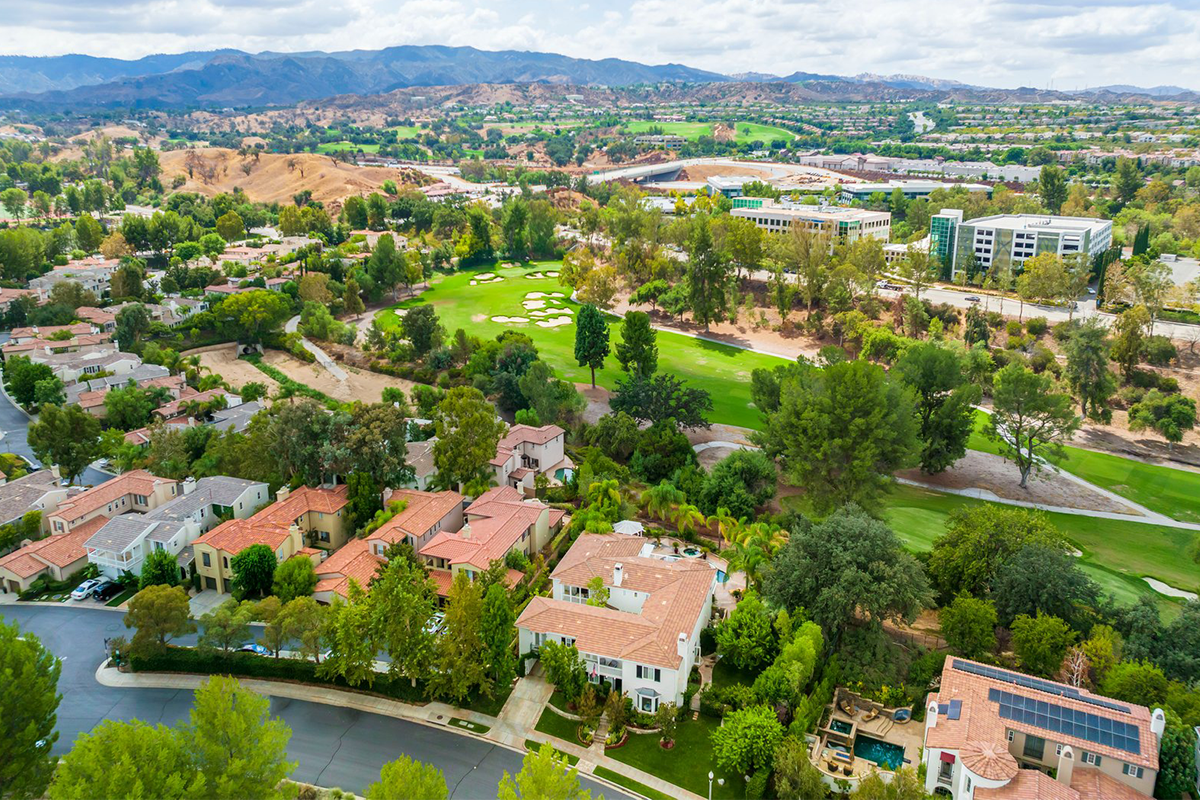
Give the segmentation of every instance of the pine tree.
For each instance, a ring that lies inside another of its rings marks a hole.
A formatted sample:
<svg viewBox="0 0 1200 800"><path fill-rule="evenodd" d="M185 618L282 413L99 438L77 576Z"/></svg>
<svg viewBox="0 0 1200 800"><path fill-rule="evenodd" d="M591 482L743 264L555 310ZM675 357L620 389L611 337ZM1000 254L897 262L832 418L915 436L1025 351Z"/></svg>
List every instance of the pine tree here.
<svg viewBox="0 0 1200 800"><path fill-rule="evenodd" d="M603 315L594 304L586 304L580 310L576 320L575 357L579 365L590 367L592 388L596 388L595 374L596 368L602 368L610 349L608 325Z"/></svg>

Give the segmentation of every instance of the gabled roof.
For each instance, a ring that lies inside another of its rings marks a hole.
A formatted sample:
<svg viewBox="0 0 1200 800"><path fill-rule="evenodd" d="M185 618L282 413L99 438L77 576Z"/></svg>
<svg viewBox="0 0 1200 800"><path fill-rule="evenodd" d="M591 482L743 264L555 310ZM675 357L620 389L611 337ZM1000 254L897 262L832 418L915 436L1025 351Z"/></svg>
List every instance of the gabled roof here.
<svg viewBox="0 0 1200 800"><path fill-rule="evenodd" d="M493 560L500 559L521 540L522 535L536 524L541 515L548 512L549 507L537 501L522 501L518 492L510 487L499 487L484 493L466 509L467 521L459 532L440 531L419 551L423 557L444 559L452 564L467 564L485 570Z"/></svg>
<svg viewBox="0 0 1200 800"><path fill-rule="evenodd" d="M609 657L635 660L639 663L675 669L679 666L678 638L681 633L690 635L701 615L705 613L717 573L706 562L690 559L671 561L638 555L646 540L615 534L585 534L579 537L552 574L555 580L567 585L584 586L593 578L599 576L605 585L612 588L616 564L623 566L621 588L648 594L639 613L590 606L535 596L518 619L517 626L537 632L574 636L581 651Z"/></svg>
<svg viewBox="0 0 1200 800"><path fill-rule="evenodd" d="M365 592L378 569L386 562L370 552L369 541L361 539L353 539L337 551L317 567L316 572L319 580L313 592L332 592L344 597L348 597L350 580L354 580Z"/></svg>
<svg viewBox="0 0 1200 800"><path fill-rule="evenodd" d="M258 522L252 519L233 519L222 523L194 541L192 546L206 545L232 556L255 544L265 544L273 551L278 549L288 538L290 534L289 527L270 523Z"/></svg>
<svg viewBox="0 0 1200 800"><path fill-rule="evenodd" d="M464 497L457 492L447 491L433 493L404 489L394 490L388 502L400 500L406 503L406 507L368 537L372 540L382 540L390 544L403 540L406 535L421 537L441 520L461 506Z"/></svg>
<svg viewBox="0 0 1200 800"><path fill-rule="evenodd" d="M80 518L106 506L111 502L126 495L133 494L148 496L153 494L156 486L178 484L175 480L156 476L144 470L139 469L124 473L91 489L85 491L60 504L54 515L69 521Z"/></svg>
<svg viewBox="0 0 1200 800"><path fill-rule="evenodd" d="M175 521L154 519L142 514L122 514L106 521L85 543L85 547L116 553L124 552L144 538L161 541L168 541L184 530L183 525Z"/></svg>
<svg viewBox="0 0 1200 800"><path fill-rule="evenodd" d="M49 470L37 470L19 478L11 480L0 487L0 524L5 524L22 516L32 508L33 504L50 492L60 488L59 479Z"/></svg>
<svg viewBox="0 0 1200 800"><path fill-rule="evenodd" d="M303 486L291 492L283 500L279 500L247 519L233 519L219 525L195 541L194 545L205 544L229 554L233 555L254 544L266 544L273 550L278 549L288 538L291 525L304 514L311 512L335 514L347 504L348 488L345 484L330 488L314 488Z"/></svg>
<svg viewBox="0 0 1200 800"><path fill-rule="evenodd" d="M34 542L0 559L0 566L22 578L34 575L51 565L62 568L68 567L86 556L85 542L101 527L109 520L98 517L64 534L53 535Z"/></svg>

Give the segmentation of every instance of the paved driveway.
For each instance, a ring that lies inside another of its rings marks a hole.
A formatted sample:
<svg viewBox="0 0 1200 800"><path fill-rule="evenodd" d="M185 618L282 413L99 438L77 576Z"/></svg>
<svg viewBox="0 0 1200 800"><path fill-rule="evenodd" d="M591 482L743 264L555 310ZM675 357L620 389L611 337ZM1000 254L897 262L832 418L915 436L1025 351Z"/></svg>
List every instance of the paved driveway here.
<svg viewBox="0 0 1200 800"><path fill-rule="evenodd" d="M521 767L522 755L487 742L398 719L303 701L271 698L271 711L293 728L287 757L299 763L293 774L294 779L329 787L336 786L362 796L368 784L378 778L381 765L403 754L442 769L454 798L493 798L504 770L514 775ZM152 723L172 724L187 717L193 699L191 691L164 689L133 689L102 686L93 678L104 656L103 640L107 637L128 635L121 613L91 609L22 605L0 605L0 617L38 635L44 644L64 661L58 690L64 695L57 714L60 737L53 750L60 754L69 750L74 739L106 719L139 719ZM597 796L622 797L626 795L581 776L581 782Z"/></svg>

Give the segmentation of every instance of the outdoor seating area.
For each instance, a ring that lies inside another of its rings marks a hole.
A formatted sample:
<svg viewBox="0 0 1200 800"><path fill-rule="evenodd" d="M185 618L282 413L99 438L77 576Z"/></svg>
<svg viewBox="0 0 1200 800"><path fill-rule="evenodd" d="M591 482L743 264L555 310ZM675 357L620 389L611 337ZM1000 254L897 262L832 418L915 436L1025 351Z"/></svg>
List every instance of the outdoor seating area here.
<svg viewBox="0 0 1200 800"><path fill-rule="evenodd" d="M834 701L827 707L823 724L819 726L811 753L811 760L825 775L854 780L876 770L893 771L903 765L918 764L922 733L921 726L907 724L912 718L911 708L890 709L840 687L835 693Z"/></svg>

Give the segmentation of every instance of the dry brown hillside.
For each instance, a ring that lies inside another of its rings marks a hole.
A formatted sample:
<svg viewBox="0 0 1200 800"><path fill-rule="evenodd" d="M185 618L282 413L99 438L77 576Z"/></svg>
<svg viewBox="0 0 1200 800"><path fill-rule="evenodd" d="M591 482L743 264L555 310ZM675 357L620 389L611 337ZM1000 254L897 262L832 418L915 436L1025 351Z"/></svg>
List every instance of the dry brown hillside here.
<svg viewBox="0 0 1200 800"><path fill-rule="evenodd" d="M241 187L250 200L267 203L288 201L298 192L307 189L312 191L314 200L325 202L339 201L349 196L377 191L383 181L390 179L402 184L405 176L399 171L382 167L359 167L316 154L282 154L262 153L240 156L237 151L221 148L201 148L164 152L160 154L163 184L171 187L174 176L183 175L187 180L179 190L211 196Z"/></svg>

